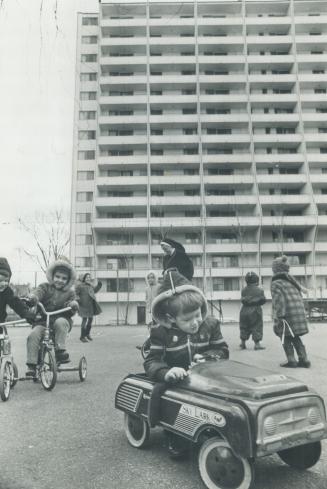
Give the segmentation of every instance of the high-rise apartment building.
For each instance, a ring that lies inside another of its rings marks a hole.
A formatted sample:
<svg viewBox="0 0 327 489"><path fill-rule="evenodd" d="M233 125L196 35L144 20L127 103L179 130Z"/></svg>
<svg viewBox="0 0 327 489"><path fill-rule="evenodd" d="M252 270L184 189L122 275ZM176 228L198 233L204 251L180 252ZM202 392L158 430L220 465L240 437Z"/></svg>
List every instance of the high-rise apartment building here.
<svg viewBox="0 0 327 489"><path fill-rule="evenodd" d="M105 284L99 297L104 311L105 321L128 318L129 322L142 321L146 270L153 268L161 272L162 254L159 244L162 235L168 235L184 244L195 265L195 284L204 287L208 298L216 304L222 299L225 314L237 316L235 306L239 300L244 274L250 269L258 272L269 297L272 258L283 252L289 256L293 274L309 288L311 297L327 297L327 0L243 0L172 2L155 0L123 2L113 0L100 2L98 14L79 14L78 25L75 133L72 197L72 257L78 270L93 270Z"/></svg>

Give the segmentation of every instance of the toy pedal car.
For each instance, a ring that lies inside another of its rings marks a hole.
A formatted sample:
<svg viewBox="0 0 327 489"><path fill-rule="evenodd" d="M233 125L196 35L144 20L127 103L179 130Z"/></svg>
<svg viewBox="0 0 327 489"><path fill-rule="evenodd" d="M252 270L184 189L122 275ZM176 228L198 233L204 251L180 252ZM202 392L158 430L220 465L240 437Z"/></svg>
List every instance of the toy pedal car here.
<svg viewBox="0 0 327 489"><path fill-rule="evenodd" d="M3 402L9 399L11 390L17 382L18 378L18 370L16 364L14 363L13 356L11 352L11 344L7 330L6 326L4 324L0 324L0 396Z"/></svg>
<svg viewBox="0 0 327 489"><path fill-rule="evenodd" d="M298 469L306 469L312 466L319 460L321 451L321 440L327 437L327 428L324 402L320 396L301 382L281 374L228 360L202 362L190 368L189 376L174 386L168 386L161 395L158 416L158 425L199 445L198 464L201 477L206 487L210 489L249 489L254 481L254 463L256 458L275 453L287 464ZM128 375L120 384L116 392L115 407L125 412L124 428L128 441L133 447L142 448L148 443L150 431L150 399L154 384L143 374Z"/></svg>

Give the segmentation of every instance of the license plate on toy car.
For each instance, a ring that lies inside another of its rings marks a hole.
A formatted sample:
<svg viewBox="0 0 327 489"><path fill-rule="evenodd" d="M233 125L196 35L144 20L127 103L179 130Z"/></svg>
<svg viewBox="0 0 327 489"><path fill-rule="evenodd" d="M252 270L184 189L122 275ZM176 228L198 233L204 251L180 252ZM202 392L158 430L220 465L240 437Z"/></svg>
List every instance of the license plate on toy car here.
<svg viewBox="0 0 327 489"><path fill-rule="evenodd" d="M185 404L182 404L180 411L181 414L184 414L193 418L198 419L206 423L210 423L222 427L226 425L226 421L223 415L197 407Z"/></svg>

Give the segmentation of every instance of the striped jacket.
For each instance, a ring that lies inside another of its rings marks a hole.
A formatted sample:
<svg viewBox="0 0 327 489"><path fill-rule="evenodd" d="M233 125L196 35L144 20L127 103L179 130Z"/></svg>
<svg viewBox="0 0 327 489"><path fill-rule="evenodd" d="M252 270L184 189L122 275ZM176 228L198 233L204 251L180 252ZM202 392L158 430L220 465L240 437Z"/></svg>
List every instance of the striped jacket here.
<svg viewBox="0 0 327 489"><path fill-rule="evenodd" d="M281 319L286 319L291 328L294 335L299 336L308 333L308 328L303 301L300 290L300 286L292 276L286 273L280 273L273 276L271 285L272 305L272 312L274 323L274 331L277 336L282 336L283 330ZM292 336L287 327L285 331L285 336Z"/></svg>
<svg viewBox="0 0 327 489"><path fill-rule="evenodd" d="M151 345L149 354L144 363L145 372L151 379L158 382L162 382L168 370L173 367L179 367L188 369L196 353L205 354L213 354L223 359L229 358L229 352L227 343L223 339L220 328L220 324L218 320L212 316L208 316L201 324L197 333L191 335L183 332L178 327L173 327L169 329L161 325L152 329L150 339Z"/></svg>

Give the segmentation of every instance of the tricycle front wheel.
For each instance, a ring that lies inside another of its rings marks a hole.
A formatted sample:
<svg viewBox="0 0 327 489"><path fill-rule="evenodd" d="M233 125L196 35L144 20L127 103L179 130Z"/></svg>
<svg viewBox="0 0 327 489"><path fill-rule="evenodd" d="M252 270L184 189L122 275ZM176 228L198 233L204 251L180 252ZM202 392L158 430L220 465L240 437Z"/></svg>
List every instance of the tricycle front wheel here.
<svg viewBox="0 0 327 489"><path fill-rule="evenodd" d="M42 353L40 368L39 373L40 371L40 378L42 385L44 389L50 391L55 387L57 379L57 367L55 359L53 352L49 348L45 348Z"/></svg>
<svg viewBox="0 0 327 489"><path fill-rule="evenodd" d="M9 361L4 360L1 364L0 373L0 396L2 400L2 401L6 401L9 399L10 395L11 386L12 378L12 367Z"/></svg>
<svg viewBox="0 0 327 489"><path fill-rule="evenodd" d="M316 441L318 442L314 442L283 450L278 452L278 454L282 461L294 468L301 470L305 470L313 466L317 463L320 458L321 452L321 441Z"/></svg>
<svg viewBox="0 0 327 489"><path fill-rule="evenodd" d="M254 464L247 459L235 456L229 444L224 440L218 437L213 437L204 442L200 449L198 457L198 464L201 477L205 485L209 489L249 489L253 483L254 477Z"/></svg>
<svg viewBox="0 0 327 489"><path fill-rule="evenodd" d="M150 433L149 425L145 420L138 416L126 413L124 415L124 430L128 441L133 447L138 448L144 448L148 444Z"/></svg>

